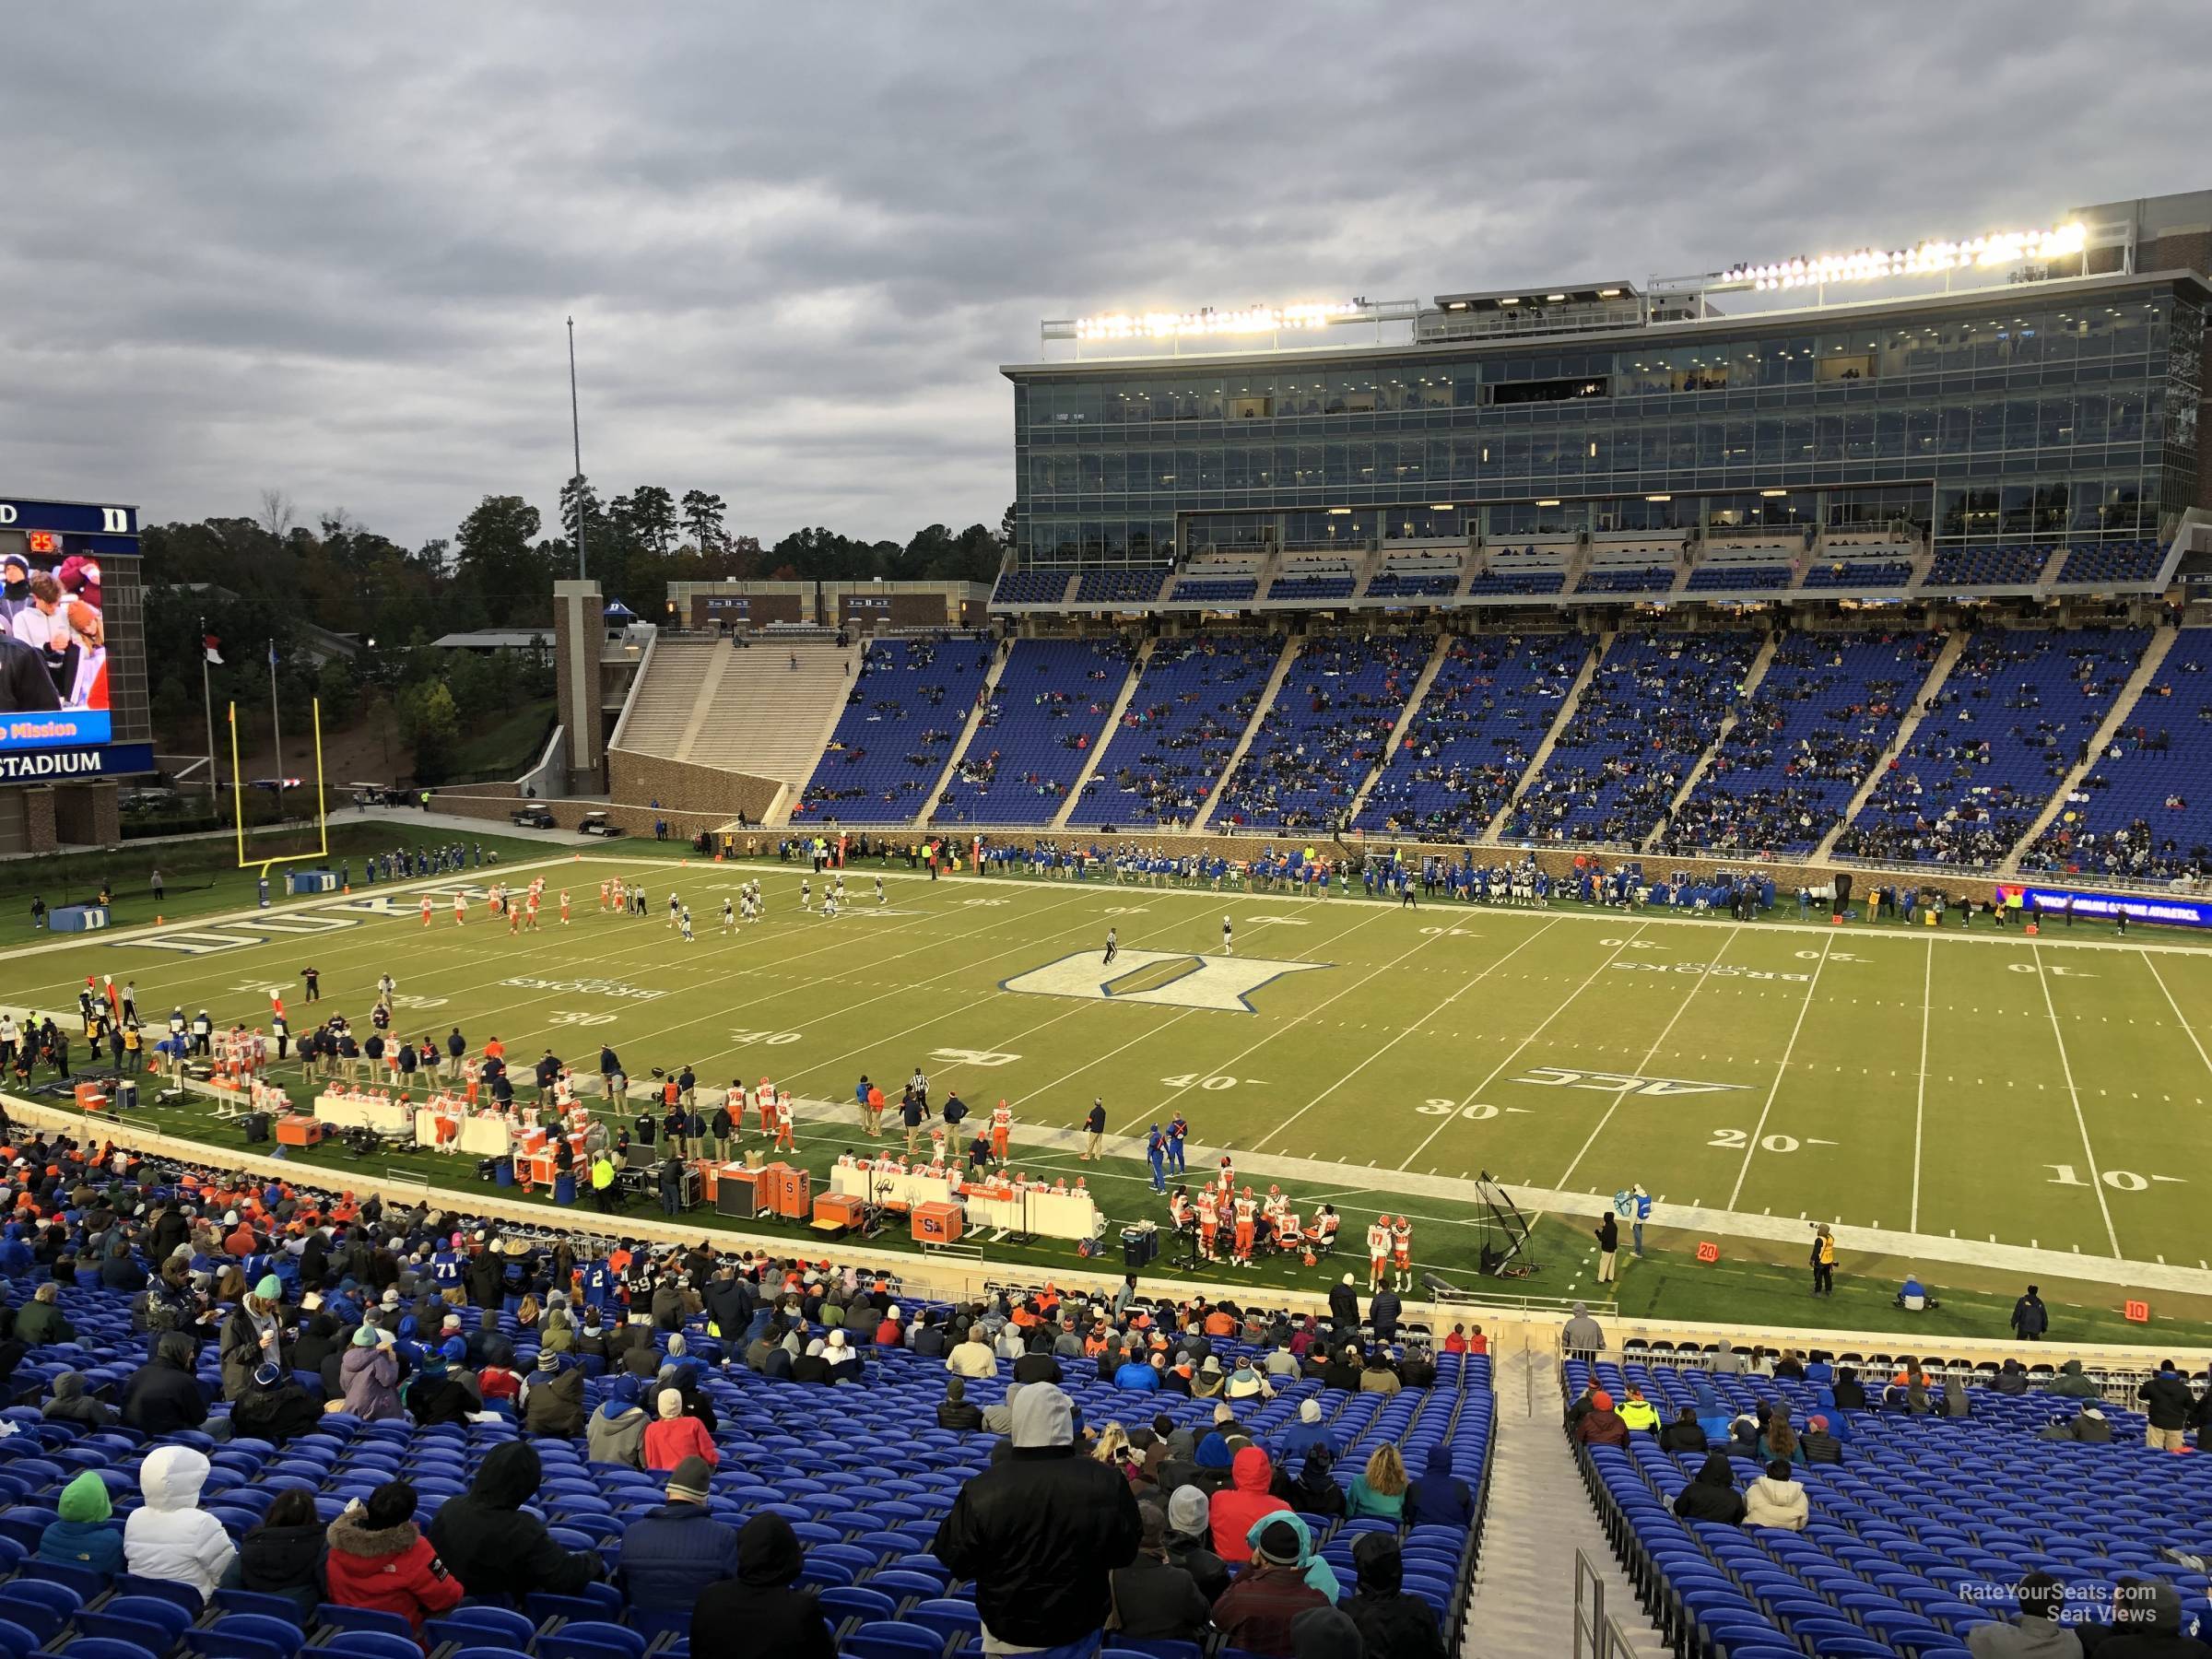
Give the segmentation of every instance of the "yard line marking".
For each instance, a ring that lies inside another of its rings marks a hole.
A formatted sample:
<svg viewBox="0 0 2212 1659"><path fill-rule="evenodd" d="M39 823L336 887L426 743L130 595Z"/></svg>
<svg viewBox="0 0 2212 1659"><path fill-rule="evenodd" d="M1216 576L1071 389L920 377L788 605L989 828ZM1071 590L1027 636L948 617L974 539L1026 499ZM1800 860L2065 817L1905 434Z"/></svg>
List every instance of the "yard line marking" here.
<svg viewBox="0 0 2212 1659"><path fill-rule="evenodd" d="M2147 951L2141 953L2146 965L2175 1016L2178 1022L2208 1071L2212 1071L2212 1055L2207 1055L2205 1048L2159 973L2150 954Z"/></svg>
<svg viewBox="0 0 2212 1659"><path fill-rule="evenodd" d="M1641 935L1647 924L1639 921L1635 931L1618 943L1605 960L1593 970L1578 988L1557 1005L1460 1103L1451 1115L1441 1118L1434 1128L1398 1168L1406 1170L1447 1125L1457 1120L1458 1112L1470 1104L1515 1062L1519 1055L1545 1031L1568 1006L1601 977L1604 972Z"/></svg>
<svg viewBox="0 0 2212 1659"><path fill-rule="evenodd" d="M1263 1139L1279 1142L1283 1134L1304 1113L1345 1086L1362 1070L1426 1021L1439 1014L1527 946L1549 932L1549 923L1531 933L1518 944L1458 987L1420 1021L1400 1031L1386 1042L1371 1051L1340 1078L1279 1124ZM1255 1150L1264 1150L1264 1142L1255 1146Z"/></svg>
<svg viewBox="0 0 2212 1659"><path fill-rule="evenodd" d="M1932 980L1935 948L1933 939L1928 942L1926 961L1924 976L1923 1021L1916 1093L1914 1142L1910 1218L1907 1230L1917 1231L1922 1175L1925 1088L1931 1017Z"/></svg>
<svg viewBox="0 0 2212 1659"><path fill-rule="evenodd" d="M2062 1067L2062 1073L2069 1094L2081 1138L2089 1175L2106 1227L2111 1253L2117 1259L2121 1254L2100 1171L2098 1168L2063 1037L2060 1021L2050 989L2050 975L2043 971L2040 945L2032 947L2037 971L2036 976L2045 1001Z"/></svg>
<svg viewBox="0 0 2212 1659"><path fill-rule="evenodd" d="M1733 926L1728 935L1712 954L1687 994L1633 1070L1639 1077L1646 1071L1697 994L1706 985L1720 957L1741 936L1742 924ZM1555 1186L1565 1188L1589 1150L1618 1111L1628 1091L1618 1091Z"/></svg>
<svg viewBox="0 0 2212 1659"><path fill-rule="evenodd" d="M1424 935L1418 944L1347 984L1311 1010L1286 1021L1280 1029L1267 1033L1235 1054L1209 1068L1214 1073L1231 1074L1231 1068L1240 1061L1325 1009L1344 995L1371 983L1379 975L1399 965L1406 959L1438 941L1441 935ZM1158 1102L1152 1110L1156 1114L1187 1093L1194 1084L1175 1089ZM1385 907L1377 907L1376 915L1394 913ZM1123 1133L1143 1119L1132 1118Z"/></svg>
<svg viewBox="0 0 2212 1659"><path fill-rule="evenodd" d="M1807 990L1783 1054L1758 1122L1747 1142L1745 1158L1726 1206L1733 1209L1739 1198L1766 1124L1787 1072L1789 1061L1817 993L1818 984L1832 947L1832 936L1823 945L1821 956L1807 982Z"/></svg>

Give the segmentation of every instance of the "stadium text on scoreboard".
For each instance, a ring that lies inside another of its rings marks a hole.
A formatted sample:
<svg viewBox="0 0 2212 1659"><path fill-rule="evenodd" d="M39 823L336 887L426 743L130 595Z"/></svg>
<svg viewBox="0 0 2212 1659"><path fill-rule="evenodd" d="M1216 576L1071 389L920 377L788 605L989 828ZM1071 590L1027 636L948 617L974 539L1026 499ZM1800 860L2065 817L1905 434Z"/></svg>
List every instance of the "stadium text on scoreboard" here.
<svg viewBox="0 0 2212 1659"><path fill-rule="evenodd" d="M42 748L22 753L0 753L0 782L34 782L54 779L129 775L155 771L151 744L122 744L65 748ZM42 743L51 739L33 739Z"/></svg>

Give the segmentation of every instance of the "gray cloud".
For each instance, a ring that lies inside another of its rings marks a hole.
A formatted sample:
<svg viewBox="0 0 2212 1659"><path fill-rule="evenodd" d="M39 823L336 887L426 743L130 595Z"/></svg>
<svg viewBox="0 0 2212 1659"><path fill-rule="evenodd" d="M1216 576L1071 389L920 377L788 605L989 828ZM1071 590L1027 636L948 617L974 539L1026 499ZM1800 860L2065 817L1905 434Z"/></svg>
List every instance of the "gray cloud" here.
<svg viewBox="0 0 2212 1659"><path fill-rule="evenodd" d="M7 122L0 136L0 434L11 491L139 500L156 519L246 512L264 485L413 541L446 533L483 492L521 492L549 512L569 464L562 316L578 316L588 469L607 491L647 481L725 494L735 525L771 539L805 523L900 538L926 522L994 522L1012 492L1010 395L994 367L1038 355L1037 319L1119 307L1373 295L1713 268L1728 261L2038 221L2067 205L2204 185L2172 124L2212 44L2212 10L2184 0L2059 4L1594 6L1566 14L1475 5L596 6L156 6L76 0L0 16Z"/></svg>

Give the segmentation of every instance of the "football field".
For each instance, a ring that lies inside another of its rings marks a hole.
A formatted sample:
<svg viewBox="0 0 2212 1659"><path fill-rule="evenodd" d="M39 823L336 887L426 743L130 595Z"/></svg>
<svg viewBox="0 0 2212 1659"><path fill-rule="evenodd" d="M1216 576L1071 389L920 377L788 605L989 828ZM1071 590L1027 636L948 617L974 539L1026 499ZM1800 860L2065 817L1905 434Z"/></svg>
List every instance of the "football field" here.
<svg viewBox="0 0 2212 1659"><path fill-rule="evenodd" d="M1412 1210L1421 1264L1459 1272L1472 1262L1472 1180L1488 1171L1524 1205L1585 1232L1613 1192L1640 1182L1655 1199L1653 1225L1747 1241L1783 1263L1814 1221L1878 1231L1930 1273L2013 1263L1997 1246L2074 1258L2080 1279L2110 1278L2113 1257L2164 1272L2139 1282L2190 1295L2211 1251L2195 1222L2212 1175L2212 956L2185 941L2061 928L2035 941L2010 931L1818 925L1789 910L1754 924L1583 908L1507 909L962 875L932 881L896 866L848 870L844 912L822 917L823 878L789 865L677 864L611 852L548 861L548 920L538 935L512 935L474 894L465 925L452 920L452 878L81 943L44 943L0 958L0 1005L67 1010L87 973L135 983L141 1018L157 1026L171 1006L263 1027L276 989L299 1030L342 1011L363 1031L377 975L398 980L396 1037L501 1039L519 1076L547 1048L587 1073L607 1041L633 1077L691 1064L703 1085L768 1077L818 1106L806 1126L818 1155L860 1141L852 1090L864 1072L891 1095L915 1067L981 1112L1005 1097L1024 1136L1073 1129L1098 1097L1116 1135L1138 1137L1181 1111L1191 1122L1193 1171L1228 1147L1250 1181L1338 1206L1355 1241L1378 1207ZM1088 1176L1114 1223L1165 1213L1133 1150L1088 1167L1059 1139L1029 1152L1039 1172ZM598 883L615 874L644 883L647 917L603 913ZM763 884L765 919L724 933L721 903L750 877ZM668 924L671 888L693 912L693 943ZM320 969L323 1003L302 1005L300 969ZM420 924L418 891L434 894L431 925ZM573 923L556 919L566 882Z"/></svg>

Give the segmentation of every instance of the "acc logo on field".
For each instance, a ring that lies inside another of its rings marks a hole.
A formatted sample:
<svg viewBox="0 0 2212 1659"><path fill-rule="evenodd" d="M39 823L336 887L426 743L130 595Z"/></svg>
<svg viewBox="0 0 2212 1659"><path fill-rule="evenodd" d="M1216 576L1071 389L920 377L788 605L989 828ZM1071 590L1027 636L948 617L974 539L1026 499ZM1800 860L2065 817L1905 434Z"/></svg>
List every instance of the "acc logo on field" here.
<svg viewBox="0 0 2212 1659"><path fill-rule="evenodd" d="M1110 969L1098 950L1086 950L1002 982L1001 989L1016 992L1223 1011L1255 1012L1248 994L1276 979L1332 964L1126 949L1119 952Z"/></svg>

